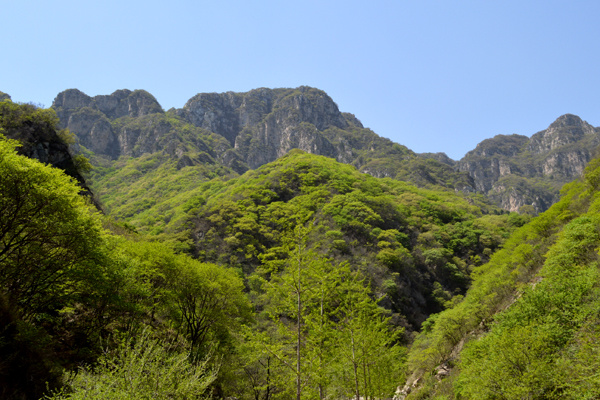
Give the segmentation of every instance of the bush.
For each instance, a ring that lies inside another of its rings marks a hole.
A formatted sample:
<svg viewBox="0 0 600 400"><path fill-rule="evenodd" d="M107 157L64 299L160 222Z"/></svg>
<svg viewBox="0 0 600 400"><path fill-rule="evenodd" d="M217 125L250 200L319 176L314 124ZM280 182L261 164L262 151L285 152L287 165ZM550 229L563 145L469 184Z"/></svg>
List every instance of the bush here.
<svg viewBox="0 0 600 400"><path fill-rule="evenodd" d="M61 392L45 399L49 400L84 399L125 400L131 399L140 400L151 399L155 400L166 399L172 400L181 399L201 399L208 398L207 390L216 377L217 371L207 369L206 363L192 364L188 355L167 350L164 344L151 339L148 333L144 333L136 340L126 340L113 354L108 353L101 357L95 370L89 369L82 369L69 375L68 379L72 393Z"/></svg>

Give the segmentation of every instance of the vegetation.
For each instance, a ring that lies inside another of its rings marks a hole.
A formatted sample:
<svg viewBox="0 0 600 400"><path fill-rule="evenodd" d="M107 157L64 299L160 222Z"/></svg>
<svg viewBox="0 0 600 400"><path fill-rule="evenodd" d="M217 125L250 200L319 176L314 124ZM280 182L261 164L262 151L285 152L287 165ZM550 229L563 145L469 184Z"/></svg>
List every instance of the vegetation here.
<svg viewBox="0 0 600 400"><path fill-rule="evenodd" d="M271 399L389 398L408 377L421 378L408 397L448 399L597 398L600 390L598 353L600 217L600 160L592 161L584 179L564 187L561 201L538 217L503 212L482 198L438 186L459 187L463 181L433 159L416 158L402 146L386 147L376 140L372 144L395 160L389 167L363 155L359 167L396 172L386 179L360 173L354 166L295 150L273 162L240 175L216 161L215 155L201 150L193 136L201 132L190 128L188 137L172 135L181 152L160 151L112 160L87 152L95 168L92 174L108 215L101 214L76 180L58 169L19 154L20 142L0 137L0 397L22 399L162 399L206 398ZM76 146L69 132L58 130L55 113L6 101L0 102L0 127L12 136L46 134ZM425 189L400 180L394 162L411 163L408 175L421 171ZM145 116L148 125L173 126L179 123L173 115ZM122 117L110 123L134 128L139 121ZM355 140L372 140L355 129ZM504 183L518 189L522 187L507 177ZM335 127L322 132L335 139ZM73 164L85 168L87 158Z"/></svg>
<svg viewBox="0 0 600 400"><path fill-rule="evenodd" d="M417 337L409 354L409 364L411 369L427 376L435 373L435 367L443 363L456 365L448 384L439 384L434 380L412 394L410 398L468 398L487 399L556 398L597 398L599 388L595 373L590 372L598 365L594 357L598 349L593 343L599 316L598 311L598 248L600 244L598 212L597 179L600 164L596 158L589 166L584 180L566 185L560 202L519 230L506 242L503 249L492 256L491 261L475 271L473 283L463 301L453 308L431 317L423 325L424 329Z"/></svg>

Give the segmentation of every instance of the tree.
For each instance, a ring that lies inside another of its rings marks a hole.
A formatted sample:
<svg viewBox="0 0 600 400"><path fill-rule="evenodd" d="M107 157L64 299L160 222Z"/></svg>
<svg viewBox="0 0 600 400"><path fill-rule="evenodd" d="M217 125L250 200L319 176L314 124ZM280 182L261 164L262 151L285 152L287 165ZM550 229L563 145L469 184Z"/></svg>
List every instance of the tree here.
<svg viewBox="0 0 600 400"><path fill-rule="evenodd" d="M208 399L208 387L215 380L217 371L208 367L206 362L192 363L188 354L170 351L165 344L152 339L148 332L143 332L137 340L127 340L114 350L103 355L94 369L83 368L69 376L70 390L64 390L51 397L46 397L47 400L74 400L85 399L128 400L171 400Z"/></svg>
<svg viewBox="0 0 600 400"><path fill-rule="evenodd" d="M39 398L45 389L45 382L51 387L61 384L59 377L63 366L91 356L94 338L107 323L104 313L111 272L106 261L103 231L95 211L80 194L81 188L62 171L17 154L18 143L0 136L0 301L5 323L0 323L0 351L3 361L0 370L6 397L19 397L18 393L27 393L28 398Z"/></svg>
<svg viewBox="0 0 600 400"><path fill-rule="evenodd" d="M182 264L180 269L170 283L171 299L173 310L177 323L184 332L192 346L193 351L206 354L228 344L231 339L231 333L240 328L242 323L249 320L251 313L250 303L243 291L244 287L243 282L235 270L229 268L188 259L187 264Z"/></svg>
<svg viewBox="0 0 600 400"><path fill-rule="evenodd" d="M273 275L270 282L265 282L264 307L274 328L264 328L255 334L251 341L262 343L262 346L254 346L255 351L262 351L262 357L269 357L287 372L271 379L278 379L276 386L290 398L293 392L296 399L352 396L389 397L400 380L404 363L403 349L396 344L397 336L390 328L388 319L384 318L381 310L371 297L365 281L346 264L335 264L307 248L306 229L296 229L296 237L290 245L287 267L279 273ZM381 379L383 374L389 379Z"/></svg>
<svg viewBox="0 0 600 400"><path fill-rule="evenodd" d="M6 297L10 304L20 310L21 316L29 320L36 314L62 307L67 298L80 295L103 278L102 263L102 228L92 209L80 194L80 189L73 180L61 171L16 154L18 143L0 136L0 294Z"/></svg>

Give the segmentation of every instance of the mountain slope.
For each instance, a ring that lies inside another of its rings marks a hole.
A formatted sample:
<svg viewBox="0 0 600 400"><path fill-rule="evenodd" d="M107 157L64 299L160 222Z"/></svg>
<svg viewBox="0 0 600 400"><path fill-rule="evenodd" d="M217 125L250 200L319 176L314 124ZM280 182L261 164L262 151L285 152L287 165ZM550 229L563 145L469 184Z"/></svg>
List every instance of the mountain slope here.
<svg viewBox="0 0 600 400"><path fill-rule="evenodd" d="M20 154L49 164L64 171L78 181L79 185L84 188L87 194L91 196L86 182L81 174L88 166L87 161L82 156L73 156L68 143L74 140L70 135L57 129L59 121L55 113L51 110L38 108L34 105L13 103L7 94L3 101L0 95L0 133L10 139L18 140L21 144L18 150Z"/></svg>
<svg viewBox="0 0 600 400"><path fill-rule="evenodd" d="M598 218L600 159L594 159L587 168L585 178L567 185L559 202L516 232L492 258L489 263L475 270L473 283L464 300L453 308L431 317L423 325L424 329L416 338L409 356L413 376L398 398L459 398L463 399L522 398L596 398L600 392L600 382L592 371L598 368L597 326L600 321L600 276L598 272L598 248L600 244L600 222ZM423 378L418 385L414 383L418 376Z"/></svg>
<svg viewBox="0 0 600 400"><path fill-rule="evenodd" d="M534 214L545 210L557 200L560 187L580 175L600 141L599 130L570 113L560 117L546 129L529 137L518 135L501 135L485 140L458 162L442 154L417 154L366 129L354 115L341 112L326 92L304 86L295 89L257 89L244 93L200 93L188 100L183 108L164 111L152 95L142 90L119 90L110 95L90 97L75 89L64 91L57 96L52 106L60 117L61 127L67 128L77 136L80 144L98 156L111 160L124 156L137 158L147 153L165 152L181 166L220 164L228 172L242 173L275 160L294 148L334 158L340 162L354 165L361 171L375 176L410 181L422 187L440 186L462 191L483 193L499 206L507 210ZM96 181L102 177L96 173Z"/></svg>
<svg viewBox="0 0 600 400"><path fill-rule="evenodd" d="M338 261L348 261L352 267L361 270L372 282L376 296L382 298L382 304L391 309L409 330L414 330L429 313L443 308L453 295L463 293L468 286L470 270L488 257L523 219L516 215L485 215L498 210L483 203L475 205L451 191L437 191L422 189L404 182L373 177L332 159L294 150L278 160L225 182L216 180L201 185L180 209L187 215L188 224L183 223L183 214L173 218L179 230L189 230L192 240L192 253L201 260L241 268L247 277L260 272L268 265L280 263L288 256L282 249L283 240L293 234L295 226L311 226L309 245L321 253Z"/></svg>

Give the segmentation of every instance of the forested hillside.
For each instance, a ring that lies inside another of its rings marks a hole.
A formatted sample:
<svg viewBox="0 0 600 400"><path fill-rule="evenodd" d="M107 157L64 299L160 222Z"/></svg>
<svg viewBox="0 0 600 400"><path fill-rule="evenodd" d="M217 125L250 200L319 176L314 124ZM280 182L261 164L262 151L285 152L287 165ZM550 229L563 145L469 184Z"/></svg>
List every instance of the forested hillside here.
<svg viewBox="0 0 600 400"><path fill-rule="evenodd" d="M435 398L440 399L550 399L587 399L598 398L600 387L598 376L598 324L600 320L600 282L598 252L600 245L599 194L600 160L595 158L587 168L584 178L563 187L561 200L547 211L518 230L491 259L489 263L475 269L472 284L463 301L441 313L433 315L425 322L409 353L408 360L411 376L400 398L415 399Z"/></svg>
<svg viewBox="0 0 600 400"><path fill-rule="evenodd" d="M473 193L442 154L419 155L375 135L314 88L196 96L181 110L164 111L146 91L121 91L92 98L77 91L62 92L51 110L0 99L0 398L19 399L150 398L325 399L375 398L446 399L597 398L600 390L597 374L598 273L600 160L591 161L584 178L564 186L561 200L538 217L504 211L482 194ZM303 138L274 159L257 162L250 150L272 122L285 122L288 138ZM570 141L583 125L574 117L563 117L545 133L530 140L551 146ZM339 159L341 153L319 155L318 140L338 152L342 143L351 143L352 162ZM520 161L525 140L516 136L509 146ZM87 133L72 135L65 126L85 128ZM477 151L494 155L494 145L484 145ZM583 134L591 147L595 127ZM232 124L218 118L223 109ZM303 142L308 149L292 149Z"/></svg>
<svg viewBox="0 0 600 400"><path fill-rule="evenodd" d="M214 396L285 398L301 390L303 398L363 395L390 396L403 378L405 348L412 332L432 312L442 310L468 288L471 268L485 261L516 227L524 223L523 216L503 214L483 201L476 205L451 191L433 191L390 179L379 179L325 157L294 151L277 161L229 179L180 175L193 189L169 196L161 215L138 214L152 236L137 235L131 226L99 214L80 192L81 186L57 169L17 154L20 143L2 138L1 209L2 213L2 353L7 361L0 371L5 398L38 398L45 392L63 388L53 398L78 398L86 393L101 397L110 389L135 399L151 389L179 398ZM52 133L63 143L72 140L68 134L57 129L53 111L3 101L2 128L14 137ZM152 374L133 375L127 366L145 362L174 364L156 389L150 387L158 377Z"/></svg>

